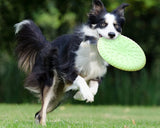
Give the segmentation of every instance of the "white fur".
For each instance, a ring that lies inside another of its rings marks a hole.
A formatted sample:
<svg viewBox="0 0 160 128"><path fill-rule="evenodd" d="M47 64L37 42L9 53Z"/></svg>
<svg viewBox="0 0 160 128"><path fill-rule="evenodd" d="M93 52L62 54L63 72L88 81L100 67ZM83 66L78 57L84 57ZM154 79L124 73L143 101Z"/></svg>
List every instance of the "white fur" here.
<svg viewBox="0 0 160 128"><path fill-rule="evenodd" d="M44 103L42 109L42 118L41 116L42 119L40 123L43 125L46 125L46 118L47 108L50 101L53 97L54 96L53 89L54 86L52 85L47 95L44 100ZM55 82L54 81L54 83L55 83Z"/></svg>
<svg viewBox="0 0 160 128"><path fill-rule="evenodd" d="M96 38L99 38L99 34L98 34L97 30L93 29L86 25L84 25L81 30L82 32L82 34L83 32L85 36L92 36Z"/></svg>
<svg viewBox="0 0 160 128"><path fill-rule="evenodd" d="M80 98L87 101L88 102L93 102L94 100L93 94L91 92L85 80L85 79L80 76L77 76L77 77L74 81L72 86L69 86L66 90L66 91L73 90L79 90L80 92L82 97Z"/></svg>
<svg viewBox="0 0 160 128"><path fill-rule="evenodd" d="M81 43L78 51L76 52L77 56L75 60L75 66L78 71L80 75L84 77L86 81L92 79L94 79L98 77L102 77L104 74L105 76L105 74L107 70L106 66L109 64L103 60L99 54L97 50L97 45L90 44L89 41L87 42L83 42Z"/></svg>
<svg viewBox="0 0 160 128"><path fill-rule="evenodd" d="M92 79L89 83L89 87L91 92L92 92L93 95L97 95L96 94L98 90L98 86L99 87L98 81L92 81Z"/></svg>
<svg viewBox="0 0 160 128"><path fill-rule="evenodd" d="M26 89L34 93L39 93L41 91L36 87L25 87Z"/></svg>
<svg viewBox="0 0 160 128"><path fill-rule="evenodd" d="M98 81L94 81L90 80L89 83L89 88L90 92L94 95L92 96L96 95L97 91L98 91L98 87L99 87ZM82 101L86 100L85 99L83 96L81 91L79 91L74 95L74 99Z"/></svg>
<svg viewBox="0 0 160 128"><path fill-rule="evenodd" d="M83 101L85 101L85 99L80 91L78 91L74 96L73 98L76 100Z"/></svg>
<svg viewBox="0 0 160 128"><path fill-rule="evenodd" d="M23 25L28 24L30 24L30 21L28 20L23 20L23 21L14 25L15 29L15 34L16 34L21 30Z"/></svg>
<svg viewBox="0 0 160 128"><path fill-rule="evenodd" d="M120 33L115 29L114 24L115 22L116 24L115 16L112 14L108 13L104 16L105 20L105 21L108 25L104 28L97 28L98 33L102 35L104 37L110 39L109 35L107 35L111 32L115 33L115 35L114 39L117 38Z"/></svg>

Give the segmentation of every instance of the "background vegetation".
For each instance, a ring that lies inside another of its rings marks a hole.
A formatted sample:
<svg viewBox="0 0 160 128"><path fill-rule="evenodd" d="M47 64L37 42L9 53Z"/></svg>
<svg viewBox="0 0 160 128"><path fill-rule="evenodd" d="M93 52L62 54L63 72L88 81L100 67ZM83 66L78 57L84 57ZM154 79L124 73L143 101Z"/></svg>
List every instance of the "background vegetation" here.
<svg viewBox="0 0 160 128"><path fill-rule="evenodd" d="M108 72L101 85L98 94L96 95L94 104L111 104L134 105L160 105L160 15L160 1L156 0L103 0L104 4L109 12L118 6L123 2L129 3L131 5L126 10L126 24L123 29L123 34L129 37L138 42L145 52L147 57L147 63L144 69L140 71L136 72L127 72L121 71L112 67L109 67ZM23 20L24 19L30 19L34 20L41 29L48 40L53 40L58 36L65 33L69 33L73 32L74 25L75 26L85 22L87 18L87 14L91 7L91 0L31 0L33 1L25 0L0 0L0 102L15 103L32 102L36 101L30 93L24 89L23 90L23 85L25 74L17 68L16 58L14 54L15 45L16 45L15 39L14 28L13 29L14 24Z"/></svg>

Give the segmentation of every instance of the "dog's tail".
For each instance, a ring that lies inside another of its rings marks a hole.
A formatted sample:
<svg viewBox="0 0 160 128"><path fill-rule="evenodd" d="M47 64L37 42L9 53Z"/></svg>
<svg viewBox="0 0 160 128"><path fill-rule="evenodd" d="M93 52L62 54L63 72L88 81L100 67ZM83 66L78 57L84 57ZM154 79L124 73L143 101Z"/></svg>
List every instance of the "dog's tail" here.
<svg viewBox="0 0 160 128"><path fill-rule="evenodd" d="M24 70L26 72L31 71L35 63L36 56L44 49L45 49L46 46L51 45L51 44L47 42L45 38L42 34L41 30L35 25L33 21L29 20L23 20L22 22L15 24L15 30L16 38L18 42L18 44L16 48L16 54L18 57L18 66Z"/></svg>

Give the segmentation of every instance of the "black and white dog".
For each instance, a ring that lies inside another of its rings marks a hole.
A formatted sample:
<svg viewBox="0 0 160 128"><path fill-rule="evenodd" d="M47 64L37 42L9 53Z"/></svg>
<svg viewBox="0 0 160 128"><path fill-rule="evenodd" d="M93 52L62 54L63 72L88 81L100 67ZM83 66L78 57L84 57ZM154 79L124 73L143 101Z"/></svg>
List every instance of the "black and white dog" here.
<svg viewBox="0 0 160 128"><path fill-rule="evenodd" d="M19 67L23 69L28 75L25 83L25 87L33 92L38 93L40 97L42 102L42 106L40 110L36 113L35 118L40 124L45 125L46 123L46 113L50 112L56 108L60 103L66 93L72 90L77 90L73 98L89 102L94 102L94 96L97 92L98 87L100 79L106 74L108 64L102 59L98 53L97 48L97 40L101 37L103 37L111 39L115 39L122 31L122 27L125 21L124 14L124 9L129 5L124 3L110 13L107 12L101 0L93 0L93 7L88 15L88 19L87 23L83 25L76 31L72 34L63 35L57 38L53 42L48 42L42 34L39 28L30 20L25 20L15 25L16 30L15 31L18 44L16 48L16 53L18 57L18 63Z"/></svg>

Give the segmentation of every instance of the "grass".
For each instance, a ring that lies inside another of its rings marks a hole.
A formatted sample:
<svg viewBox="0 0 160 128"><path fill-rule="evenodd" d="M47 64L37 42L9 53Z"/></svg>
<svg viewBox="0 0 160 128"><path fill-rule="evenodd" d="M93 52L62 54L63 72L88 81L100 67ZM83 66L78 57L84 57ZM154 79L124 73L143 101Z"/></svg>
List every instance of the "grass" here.
<svg viewBox="0 0 160 128"><path fill-rule="evenodd" d="M62 105L53 112L47 115L47 128L156 128L160 127L160 107L135 107L113 106L92 106L72 105ZM41 128L41 126L35 124L34 121L34 115L40 107L40 105L26 104L19 105L15 104L0 104L0 128Z"/></svg>

